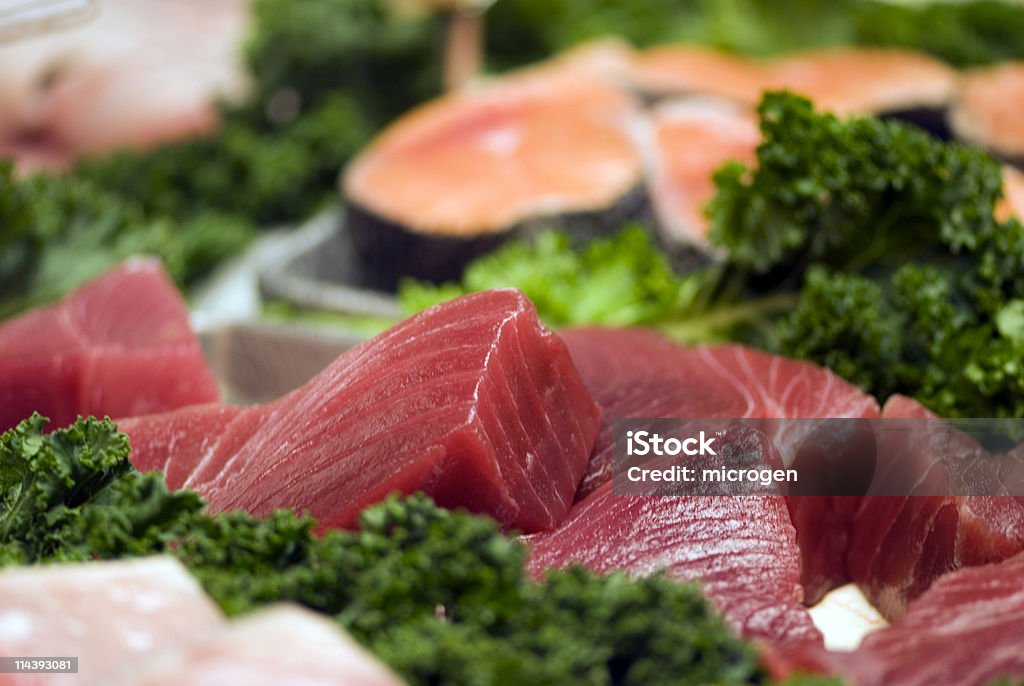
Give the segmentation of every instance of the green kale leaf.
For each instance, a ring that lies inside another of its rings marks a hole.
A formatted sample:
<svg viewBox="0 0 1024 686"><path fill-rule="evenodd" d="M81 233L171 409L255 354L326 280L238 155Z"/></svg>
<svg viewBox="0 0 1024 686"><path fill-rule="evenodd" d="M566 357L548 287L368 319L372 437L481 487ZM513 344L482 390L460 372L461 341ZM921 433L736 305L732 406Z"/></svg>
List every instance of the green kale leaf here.
<svg viewBox="0 0 1024 686"><path fill-rule="evenodd" d="M129 447L127 437L119 432L110 420L82 419L66 429L43 434L45 419L36 415L0 436L0 563L33 563L44 560L85 560L147 554L163 549L171 538L203 504L193 493L169 494L158 476L138 474L128 461Z"/></svg>
<svg viewBox="0 0 1024 686"><path fill-rule="evenodd" d="M869 118L842 119L814 111L808 101L790 94L769 93L760 106L763 139L754 171L730 164L715 176L720 190L712 203L713 237L728 253L729 267L746 273L750 290L796 291L796 307L778 323L774 333L757 341L787 355L824 364L881 399L895 393L911 395L936 412L951 417L1024 417L1024 337L1024 227L1015 219L997 221L994 211L1003 186L1000 165L980 151L935 140L908 125Z"/></svg>
<svg viewBox="0 0 1024 686"><path fill-rule="evenodd" d="M583 246L575 246L567 234L553 231L541 233L535 238L510 242L495 251L472 262L466 269L461 283L437 286L410 280L400 283L399 298L407 311L416 311L464 293L499 287L517 287L529 297L547 323L557 326L587 323L623 326L652 322L670 316L679 309L688 293L688 282L674 273L666 257L654 244L648 231L639 226L628 226L614 236L594 240Z"/></svg>

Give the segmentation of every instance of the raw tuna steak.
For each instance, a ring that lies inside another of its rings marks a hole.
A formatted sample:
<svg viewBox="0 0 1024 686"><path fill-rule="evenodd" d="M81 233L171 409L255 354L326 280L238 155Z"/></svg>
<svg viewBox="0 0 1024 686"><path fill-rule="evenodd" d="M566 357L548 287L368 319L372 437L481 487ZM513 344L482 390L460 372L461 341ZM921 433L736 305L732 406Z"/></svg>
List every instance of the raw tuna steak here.
<svg viewBox="0 0 1024 686"><path fill-rule="evenodd" d="M280 605L265 609L177 645L147 660L115 682L119 686L222 686L232 684L251 686L278 686L284 684L300 684L304 686L399 686L402 682L374 657L343 633L337 624L322 616L296 606Z"/></svg>
<svg viewBox="0 0 1024 686"><path fill-rule="evenodd" d="M998 562L1024 550L1024 497L1007 495L933 496L948 481L954 481L962 476L950 464L933 462L935 450L955 452L958 460L1005 459L1009 467L1020 462L1014 455L990 456L968 436L964 435L955 443L942 435L935 442L888 440L878 448L879 464L876 479L885 476L891 481L905 480L905 495L867 496L858 504L850 525L847 565L851 580L857 582L874 605L889 619L902 617L907 601L919 596L937 577L962 567ZM936 419L935 415L908 397L894 396L887 401L882 414L883 418ZM926 471L919 467L926 459L931 468ZM909 470L909 476L892 472Z"/></svg>
<svg viewBox="0 0 1024 686"><path fill-rule="evenodd" d="M857 652L840 660L841 668L856 686L978 686L993 683L1002 676L1015 680L1024 679L1024 653L1021 649L1024 623L1024 556L1017 556L1001 563L962 570L939 579L919 598L911 602L901 622L867 637Z"/></svg>
<svg viewBox="0 0 1024 686"><path fill-rule="evenodd" d="M765 418L877 417L877 401L822 367L767 354L737 345L683 348L650 331L584 328L562 332L579 370L603 411L602 433L576 499L585 497L611 478L612 458L611 421L628 417ZM798 534L802 563L802 576L808 603L816 602L828 590L848 580L843 559L846 548L845 529L833 527L834 522L847 523L855 498L791 497L787 499ZM783 436L775 436L776 442L790 440Z"/></svg>
<svg viewBox="0 0 1024 686"><path fill-rule="evenodd" d="M607 483L575 505L567 521L555 531L524 538L530 549L529 571L538 578L545 570L580 563L600 573L623 569L632 575L645 576L661 570L679 581L701 581L707 594L735 629L745 636L788 642L817 641L822 640L801 600L800 562L795 533L783 498L772 496L622 496L612 493L612 483Z"/></svg>
<svg viewBox="0 0 1024 686"><path fill-rule="evenodd" d="M599 410L583 384L562 341L541 325L533 306L518 290L502 289L470 295L427 310L346 353L306 385L275 402L234 412L214 406L124 421L120 426L133 440L132 462L141 470L165 470L170 488L189 487L200 491L215 512L239 508L261 515L281 507L310 511L326 527L351 527L363 509L392 492L424 491L445 507L461 506L493 516L504 526L530 532L555 527L565 516L586 466L598 430Z"/></svg>
<svg viewBox="0 0 1024 686"><path fill-rule="evenodd" d="M779 418L870 417L879 415L876 401L827 370L810 363L791 360L736 345L682 347L653 332L641 329L578 328L560 332L584 381L603 411L602 431L577 498L583 498L612 477L611 421L624 418Z"/></svg>
<svg viewBox="0 0 1024 686"><path fill-rule="evenodd" d="M0 325L0 430L7 430L36 411L50 418L54 426L68 426L79 414L117 417L171 410L187 405L218 400L217 384L205 363L199 342L190 328L187 311L180 296L157 260L133 259L83 287L58 304L35 310Z"/></svg>
<svg viewBox="0 0 1024 686"><path fill-rule="evenodd" d="M152 558L142 560L27 567L0 572L0 656L78 656L78 674L0 674L0 685L37 686L52 684L73 684L77 686L108 686L126 666L168 645L187 640L197 633L221 625L223 621L220 612L185 568L172 558Z"/></svg>

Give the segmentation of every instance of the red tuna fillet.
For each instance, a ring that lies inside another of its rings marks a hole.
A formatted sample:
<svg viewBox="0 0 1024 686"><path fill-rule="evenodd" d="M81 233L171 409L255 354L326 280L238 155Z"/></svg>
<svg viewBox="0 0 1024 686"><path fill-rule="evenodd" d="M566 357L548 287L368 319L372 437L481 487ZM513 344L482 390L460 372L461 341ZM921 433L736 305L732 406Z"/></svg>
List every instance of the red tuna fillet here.
<svg viewBox="0 0 1024 686"><path fill-rule="evenodd" d="M737 346L683 348L650 331L589 328L562 333L587 384L603 409L604 425L590 467L579 492L577 509L557 532L534 539L532 564L535 571L576 560L600 569L623 568L640 574L666 567L677 578L706 580L711 595L735 624L749 634L791 640L818 636L805 610L799 606L801 566L796 534L782 497L736 498L613 498L611 493L612 459L611 421L622 418L858 417L878 415L877 403L827 370ZM843 559L841 553L829 557L830 549L813 556L823 567ZM806 544L824 545L822 535ZM803 573L825 574L816 567Z"/></svg>
<svg viewBox="0 0 1024 686"><path fill-rule="evenodd" d="M879 446L880 465L876 478L891 470L928 461L930 470L917 486L906 488L906 496L867 496L859 503L850 525L850 541L847 556L847 566L851 579L859 584L871 602L889 619L899 618L905 610L907 601L917 597L939 576L962 567L998 562L1024 550L1024 497L1004 495L933 495L944 480L954 480L962 475L951 473L955 466L934 461L933 450L955 450L973 458L985 451L966 435L953 447L943 438L939 448L925 441L900 442L892 439ZM883 408L882 418L937 419L935 415L913 400L900 396L892 396ZM1014 463L1020 462L1011 455L988 457Z"/></svg>
<svg viewBox="0 0 1024 686"><path fill-rule="evenodd" d="M39 686L50 684L74 684L78 686L108 686L125 667L170 644L187 640L198 632L222 625L221 613L191 575L176 560L169 558L151 558L143 560L26 567L0 572L0 654L7 656L79 656L79 673L70 676L54 674L0 674L0 685Z"/></svg>
<svg viewBox="0 0 1024 686"><path fill-rule="evenodd" d="M607 483L575 506L566 522L554 532L525 537L530 550L529 571L539 578L548 568L562 568L578 562L599 573L621 570L643 577L661 570L674 579L683 581L700 580L708 596L741 635L787 642L818 641L822 640L801 600L799 550L784 499L776 496L635 496L625 497L612 493L612 483Z"/></svg>
<svg viewBox="0 0 1024 686"><path fill-rule="evenodd" d="M69 425L79 415L119 417L170 410L192 404L215 401L219 398L216 382L205 363L200 345L191 329L185 304L158 261L136 258L84 286L56 305L37 309L0 325L0 430L7 430L36 411L46 416L58 427Z"/></svg>
<svg viewBox="0 0 1024 686"><path fill-rule="evenodd" d="M851 681L859 686L980 686L991 683L999 677L1024 678L1024 653L1021 649L1024 624L1024 556L1017 556L1001 563L966 569L950 574L936 581L928 591L908 605L905 616L896 624L868 636L857 652L839 661Z"/></svg>
<svg viewBox="0 0 1024 686"><path fill-rule="evenodd" d="M649 330L581 328L560 332L584 380L605 415L600 437L577 497L578 501L611 479L611 421L631 417L724 418L776 418L871 417L879 415L876 401L828 370L806 362L790 360L737 345L682 347Z"/></svg>
<svg viewBox="0 0 1024 686"><path fill-rule="evenodd" d="M323 616L297 606L281 605L256 612L223 627L201 634L143 662L116 682L117 686L157 686L243 684L247 686L277 686L283 684L300 684L304 686L399 686L402 682L372 655L343 633L337 624Z"/></svg>
<svg viewBox="0 0 1024 686"><path fill-rule="evenodd" d="M595 452L576 498L580 500L611 478L612 450L610 422L627 417L764 418L877 417L878 402L826 369L807 363L774 356L737 345L683 348L650 331L585 328L562 332L583 378L603 410L604 421ZM824 593L846 581L844 528L833 527L834 523L847 521L855 498L789 497L787 501L794 521L803 558L802 575L808 603L816 602Z"/></svg>
<svg viewBox="0 0 1024 686"><path fill-rule="evenodd" d="M503 526L530 532L552 528L564 519L586 466L598 428L600 411L585 388L562 341L541 325L534 307L518 290L502 289L470 295L426 310L346 353L306 385L275 402L236 411L210 406L126 421L120 425L133 441L132 462L141 470L165 470L170 488L187 487L200 491L215 512L239 508L261 516L282 507L308 511L325 527L354 527L361 510L392 492L424 491L445 507L463 506L492 516Z"/></svg>

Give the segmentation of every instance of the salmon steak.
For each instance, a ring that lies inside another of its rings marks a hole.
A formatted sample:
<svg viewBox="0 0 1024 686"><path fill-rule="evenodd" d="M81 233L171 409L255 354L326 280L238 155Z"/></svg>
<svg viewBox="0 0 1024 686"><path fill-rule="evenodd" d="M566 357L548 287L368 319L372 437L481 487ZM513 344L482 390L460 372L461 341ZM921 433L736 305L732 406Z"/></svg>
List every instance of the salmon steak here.
<svg viewBox="0 0 1024 686"><path fill-rule="evenodd" d="M744 58L704 48L684 45L665 45L639 52L630 66L630 78L640 91L655 96L690 94L718 96L753 108L766 90L791 90L812 99L819 108L842 114L878 114L926 109L944 109L954 96L957 81L954 70L936 59L912 51L874 48L848 48L800 52L773 59Z"/></svg>
<svg viewBox="0 0 1024 686"><path fill-rule="evenodd" d="M640 163L630 130L639 114L638 102L626 91L609 84L575 59L540 67L438 98L409 112L388 127L349 164L342 178L343 192L349 203L347 227L357 251L380 286L392 286L400 274L441 281L458 277L465 262L513 234L563 225L587 234L613 231L645 204Z"/></svg>
<svg viewBox="0 0 1024 686"><path fill-rule="evenodd" d="M651 112L651 128L647 154L648 185L657 222L666 243L706 246L710 223L706 212L708 204L715 195L714 173L728 161L740 162L751 168L756 165L756 150L761 138L756 118L751 110L740 108L727 101L697 97L686 99L661 102Z"/></svg>

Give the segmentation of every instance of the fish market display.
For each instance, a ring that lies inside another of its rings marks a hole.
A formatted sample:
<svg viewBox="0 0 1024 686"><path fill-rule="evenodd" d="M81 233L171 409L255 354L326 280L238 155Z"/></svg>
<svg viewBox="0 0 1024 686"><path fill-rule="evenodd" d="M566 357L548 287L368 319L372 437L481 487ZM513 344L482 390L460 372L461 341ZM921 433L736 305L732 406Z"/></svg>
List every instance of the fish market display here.
<svg viewBox="0 0 1024 686"><path fill-rule="evenodd" d="M325 527L352 527L362 509L393 492L426 492L442 505L490 514L504 526L528 532L553 528L564 518L586 466L598 429L599 411L582 382L562 341L542 326L531 303L518 291L503 289L466 296L427 310L346 353L302 388L273 403L234 411L215 405L120 422L133 444L132 462L142 471L164 469L171 488L190 487L204 496L214 511L241 509L260 515L282 507L309 512Z"/></svg>
<svg viewBox="0 0 1024 686"><path fill-rule="evenodd" d="M185 304L158 261L148 259L133 259L81 288L60 303L35 310L0 324L0 430L6 430L36 411L48 417L55 426L67 426L79 415L120 417L169 410L192 404L215 401L219 396L216 382L206 364L198 341L191 329Z"/></svg>
<svg viewBox="0 0 1024 686"><path fill-rule="evenodd" d="M283 684L300 684L304 686L399 686L402 682L377 660L343 633L337 625L321 615L296 606L279 605L270 607L182 641L152 657L139 662L122 677L111 683L117 686L221 686L229 684L244 684L248 686L277 686Z"/></svg>
<svg viewBox="0 0 1024 686"><path fill-rule="evenodd" d="M0 673L0 685L76 684L82 686L108 686L126 666L163 648L192 638L198 633L223 625L221 613L183 566L172 558L147 558L141 560L58 565L0 570L0 652L5 656L44 657L78 657L78 674L24 674Z"/></svg>
<svg viewBox="0 0 1024 686"><path fill-rule="evenodd" d="M847 684L851 686L1005 686L1024 678L1024 126L1024 27L1024 6L981 0L903 8L880 0L768 11L757 3L600 2L351 0L95 0L93 20L19 37L4 32L13 9L0 9L0 292L0 431L0 685L488 686L519 683L579 686ZM12 659L76 660L78 674L10 672ZM295 365L305 385L268 383Z"/></svg>
<svg viewBox="0 0 1024 686"><path fill-rule="evenodd" d="M376 285L393 286L399 276L408 275L437 280L457 278L465 261L493 246L506 235L559 220L586 234L611 230L636 214L645 201L641 185L641 165L629 130L638 112L634 98L570 60L565 64L541 67L434 100L410 112L391 125L347 167L342 186L350 205L348 224L356 248Z"/></svg>

